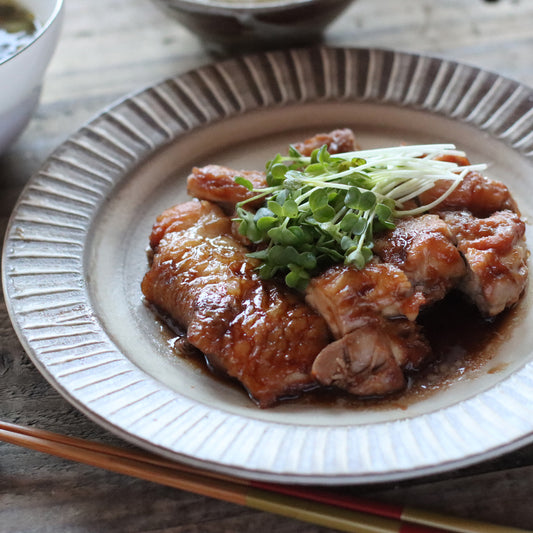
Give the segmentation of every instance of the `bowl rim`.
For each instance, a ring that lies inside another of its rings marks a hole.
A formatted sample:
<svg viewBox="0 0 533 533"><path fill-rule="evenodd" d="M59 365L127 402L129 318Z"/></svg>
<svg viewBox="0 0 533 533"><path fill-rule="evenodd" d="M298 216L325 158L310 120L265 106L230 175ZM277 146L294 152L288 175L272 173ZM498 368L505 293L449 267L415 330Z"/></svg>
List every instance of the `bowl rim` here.
<svg viewBox="0 0 533 533"><path fill-rule="evenodd" d="M238 14L250 12L257 13L299 7L314 4L324 3L324 0L255 0L216 0L171 0L170 2L165 0L156 0L158 3L163 4L168 8L178 8L182 7L192 11L195 8L208 11L219 11ZM354 0L345 0L348 2Z"/></svg>
<svg viewBox="0 0 533 533"><path fill-rule="evenodd" d="M64 0L56 0L53 8L50 14L44 23L43 23L35 34L33 39L13 54L8 56L2 60L0 58L0 67L5 64L13 60L18 56L31 47L42 37L51 26L57 18L62 9L64 5Z"/></svg>

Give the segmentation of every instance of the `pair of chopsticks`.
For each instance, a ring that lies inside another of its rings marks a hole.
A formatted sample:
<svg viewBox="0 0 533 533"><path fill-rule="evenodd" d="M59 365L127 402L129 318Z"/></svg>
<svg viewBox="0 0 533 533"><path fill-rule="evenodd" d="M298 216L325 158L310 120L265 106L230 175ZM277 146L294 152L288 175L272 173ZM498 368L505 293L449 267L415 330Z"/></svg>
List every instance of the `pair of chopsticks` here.
<svg viewBox="0 0 533 533"><path fill-rule="evenodd" d="M471 533L517 533L524 530L498 526L466 519L444 516L434 513L366 500L341 494L335 490L252 481L208 471L177 463L147 452L130 450L0 421L0 441L6 442L60 457L209 497L277 514L345 532L366 533L439 533L448 532Z"/></svg>

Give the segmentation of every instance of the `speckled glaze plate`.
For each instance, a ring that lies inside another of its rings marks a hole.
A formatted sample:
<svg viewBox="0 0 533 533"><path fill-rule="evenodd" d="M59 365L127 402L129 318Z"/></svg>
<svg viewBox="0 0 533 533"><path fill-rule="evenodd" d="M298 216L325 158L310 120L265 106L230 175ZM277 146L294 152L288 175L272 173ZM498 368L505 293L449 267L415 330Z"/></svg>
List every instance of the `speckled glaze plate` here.
<svg viewBox="0 0 533 533"><path fill-rule="evenodd" d="M81 129L55 151L29 183L13 212L3 252L3 284L12 320L26 350L46 378L74 405L105 428L140 446L181 461L249 478L282 482L337 484L395 480L460 467L501 454L533 441L533 340L531 292L528 288L509 330L492 357L448 386L415 401L359 409L338 405L294 403L260 411L242 392L206 375L188 362L173 356L165 333L141 299L140 282L147 268L146 248L151 225L161 210L186 198L185 179L192 165L217 163L239 168L262 168L266 159L304 136L338 127L352 127L364 148L401 143L452 142L464 149L474 162L488 162L490 176L500 178L511 187L526 219L533 213L533 90L501 76L451 61L383 50L314 48L251 55L210 65L159 83L112 106Z"/></svg>

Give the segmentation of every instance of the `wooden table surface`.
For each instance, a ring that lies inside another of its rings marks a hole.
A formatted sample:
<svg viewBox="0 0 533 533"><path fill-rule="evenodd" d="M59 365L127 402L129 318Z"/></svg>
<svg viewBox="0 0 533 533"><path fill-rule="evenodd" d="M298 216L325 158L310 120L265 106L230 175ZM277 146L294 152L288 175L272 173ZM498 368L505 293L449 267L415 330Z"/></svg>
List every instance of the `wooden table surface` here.
<svg viewBox="0 0 533 533"><path fill-rule="evenodd" d="M13 206L28 179L55 147L102 109L129 92L214 60L194 35L164 15L149 0L68 0L63 31L58 48L47 73L41 103L27 130L5 155L0 157L0 233L4 233ZM0 444L0 532L237 532L317 533L329 530L293 520L240 507L33 452L7 444ZM437 55L474 64L533 85L533 0L502 0L488 3L481 0L359 0L325 33L324 42L332 45L385 47ZM350 490L366 497L533 530L533 445L497 459L459 472L393 484L356 487ZM111 443L120 443L119 439L103 430L67 403L41 376L25 354L11 326L4 301L0 295L0 419Z"/></svg>

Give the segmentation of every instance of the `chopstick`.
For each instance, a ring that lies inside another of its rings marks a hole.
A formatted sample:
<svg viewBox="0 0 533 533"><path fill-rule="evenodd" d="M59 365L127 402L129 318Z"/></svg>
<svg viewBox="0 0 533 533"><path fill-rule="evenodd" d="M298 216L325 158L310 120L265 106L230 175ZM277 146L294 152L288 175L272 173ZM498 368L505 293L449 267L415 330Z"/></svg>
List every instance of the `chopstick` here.
<svg viewBox="0 0 533 533"><path fill-rule="evenodd" d="M158 459L140 452L129 451L59 435L49 435L41 430L36 430L36 435L28 428L9 428L2 422L0 432L0 440L72 460L191 492L225 501L279 514L347 532L376 533L388 533L401 531L396 521L341 509L331 509L328 505L311 503L303 505L298 498L285 497L222 479L207 476L199 472L191 474L189 467L182 469L175 464Z"/></svg>
<svg viewBox="0 0 533 533"><path fill-rule="evenodd" d="M0 421L0 440L52 455L209 497L347 532L366 533L440 533L444 532L473 533L517 533L523 530L452 517L396 505L386 504L340 494L334 490L252 481L180 464L144 451L129 450L118 447L66 436L43 430Z"/></svg>

